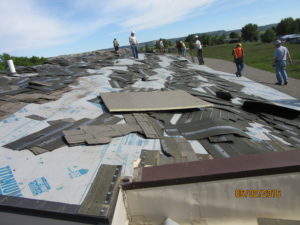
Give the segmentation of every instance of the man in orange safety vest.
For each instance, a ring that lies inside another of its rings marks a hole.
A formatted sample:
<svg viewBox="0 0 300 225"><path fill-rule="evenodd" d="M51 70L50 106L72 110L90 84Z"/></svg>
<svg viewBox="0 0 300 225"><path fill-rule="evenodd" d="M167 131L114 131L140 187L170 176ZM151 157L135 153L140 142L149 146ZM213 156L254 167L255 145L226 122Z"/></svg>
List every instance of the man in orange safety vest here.
<svg viewBox="0 0 300 225"><path fill-rule="evenodd" d="M245 55L243 47L242 49L242 44L240 43L238 43L234 49L233 48L232 54L234 58L234 61L236 65L237 69L236 75L237 77L241 77L242 75L242 71L244 67L244 57Z"/></svg>

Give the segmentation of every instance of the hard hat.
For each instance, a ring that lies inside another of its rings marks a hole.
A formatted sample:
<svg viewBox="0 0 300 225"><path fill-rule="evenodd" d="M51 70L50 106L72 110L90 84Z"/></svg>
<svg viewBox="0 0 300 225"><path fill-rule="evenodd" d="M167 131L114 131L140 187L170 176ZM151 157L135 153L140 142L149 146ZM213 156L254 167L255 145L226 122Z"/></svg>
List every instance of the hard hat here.
<svg viewBox="0 0 300 225"><path fill-rule="evenodd" d="M280 40L276 40L274 43L274 45L280 45L282 42Z"/></svg>

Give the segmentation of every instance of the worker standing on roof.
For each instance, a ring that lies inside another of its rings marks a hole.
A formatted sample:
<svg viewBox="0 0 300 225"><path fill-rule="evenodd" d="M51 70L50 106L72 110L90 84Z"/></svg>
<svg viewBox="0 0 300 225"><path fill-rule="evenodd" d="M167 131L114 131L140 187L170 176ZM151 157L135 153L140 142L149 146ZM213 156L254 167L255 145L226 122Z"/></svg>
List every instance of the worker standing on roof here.
<svg viewBox="0 0 300 225"><path fill-rule="evenodd" d="M242 44L240 43L238 43L234 49L233 48L232 54L234 58L234 61L236 65L237 69L236 75L237 77L241 77L242 75L242 71L244 67L244 57L245 55L243 47L242 49Z"/></svg>
<svg viewBox="0 0 300 225"><path fill-rule="evenodd" d="M196 39L195 46L197 50L197 54L199 65L203 65L204 63L202 52L202 46L198 35L195 36Z"/></svg>
<svg viewBox="0 0 300 225"><path fill-rule="evenodd" d="M180 41L180 43L182 47L182 56L185 57L186 57L187 48L186 47L183 41Z"/></svg>
<svg viewBox="0 0 300 225"><path fill-rule="evenodd" d="M136 59L138 59L138 40L136 38L134 30L133 32L132 30L131 35L129 38L129 42L132 50L133 56Z"/></svg>
<svg viewBox="0 0 300 225"><path fill-rule="evenodd" d="M192 52L195 47L195 45L190 38L189 43L189 50L191 58L193 63L196 62L194 60L193 53Z"/></svg>
<svg viewBox="0 0 300 225"><path fill-rule="evenodd" d="M274 65L276 69L276 75L277 81L276 85L280 85L282 84L282 80L281 76L282 76L284 81L284 85L288 84L288 76L286 70L286 63L287 59L291 64L292 60L290 54L287 48L283 46L281 46L281 42L280 40L276 40L274 44L275 45L274 58Z"/></svg>
<svg viewBox="0 0 300 225"><path fill-rule="evenodd" d="M115 52L117 52L119 48L119 43L117 39L115 37L113 41L113 47L114 45Z"/></svg>
<svg viewBox="0 0 300 225"><path fill-rule="evenodd" d="M181 56L182 54L182 45L180 41L177 41L176 43L176 47L178 51L178 55Z"/></svg>
<svg viewBox="0 0 300 225"><path fill-rule="evenodd" d="M162 53L164 53L164 44L162 39L160 39L159 44L161 54Z"/></svg>

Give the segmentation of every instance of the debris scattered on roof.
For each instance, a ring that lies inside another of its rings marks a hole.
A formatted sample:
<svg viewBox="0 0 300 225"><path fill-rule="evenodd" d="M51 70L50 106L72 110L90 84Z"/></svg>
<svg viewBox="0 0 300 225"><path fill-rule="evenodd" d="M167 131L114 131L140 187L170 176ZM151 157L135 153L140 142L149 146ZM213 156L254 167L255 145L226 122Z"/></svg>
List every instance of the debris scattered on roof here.
<svg viewBox="0 0 300 225"><path fill-rule="evenodd" d="M35 114L27 116L26 115L27 118L40 121L44 120L48 119L47 118L37 115L33 115Z"/></svg>
<svg viewBox="0 0 300 225"><path fill-rule="evenodd" d="M51 121L51 125L37 132L27 136L5 145L5 147L15 150L21 150L28 149L32 150L35 154L39 154L54 150L65 145L65 137L71 144L85 142L85 138L87 138L91 143L97 141L92 138L94 136L88 136L86 137L82 131L78 130L73 131L72 129L77 129L82 126L102 124L113 124L118 122L122 119L112 116L107 117L109 114L103 114L95 119L89 119L85 118L78 121L73 122L69 120L63 120L52 122ZM109 143L102 140L102 143L98 138L98 142L103 144ZM65 133L68 136L64 137ZM81 136L78 134L82 134ZM37 152L37 148L39 149Z"/></svg>
<svg viewBox="0 0 300 225"><path fill-rule="evenodd" d="M80 212L88 215L109 217L113 211L117 190L117 185L122 176L133 176L133 163L137 160L138 167L157 166L170 164L176 167L175 163L201 161L270 152L282 152L300 148L300 131L299 106L295 99L244 78L240 78L191 63L176 56L141 54L141 60L128 59L130 52L124 50L117 54L110 52L95 52L51 58L46 65L17 68L18 75L10 76L0 73L0 130L0 169L14 176L18 196L40 200L53 201L75 205Z"/></svg>
<svg viewBox="0 0 300 225"><path fill-rule="evenodd" d="M67 130L63 131L65 138L69 144L73 145L74 144L106 144L110 142L113 137L118 137L128 135L129 133L136 132L141 132L141 130L139 126L128 124L117 124L115 125L96 125L82 126L78 128L80 129L71 130Z"/></svg>

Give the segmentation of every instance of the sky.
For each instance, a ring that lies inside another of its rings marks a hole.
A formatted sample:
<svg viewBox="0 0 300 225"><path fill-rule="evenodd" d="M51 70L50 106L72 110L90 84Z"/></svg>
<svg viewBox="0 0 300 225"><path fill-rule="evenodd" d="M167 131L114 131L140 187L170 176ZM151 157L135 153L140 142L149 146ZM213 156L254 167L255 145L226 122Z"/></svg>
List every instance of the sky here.
<svg viewBox="0 0 300 225"><path fill-rule="evenodd" d="M172 38L186 36L190 34L207 32L219 30L229 30L240 29L249 22L260 26L280 22L281 19L289 17L300 18L300 0L287 0L283 1L273 0L154 0L0 0L0 54L5 53L16 56L42 56L47 57L98 50L112 47L112 42L115 37L119 40L120 45L128 45L128 38L131 31L135 31L139 43L163 38Z"/></svg>

